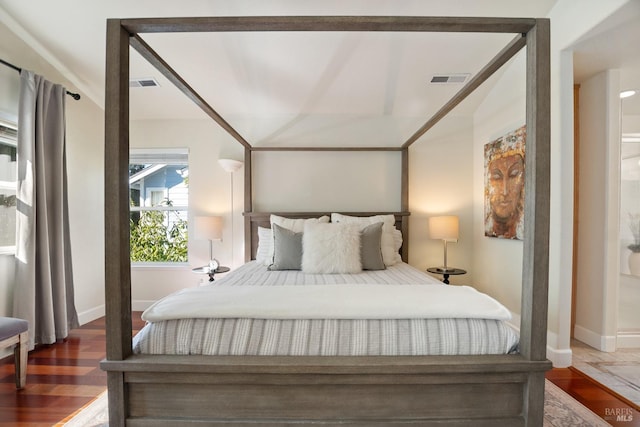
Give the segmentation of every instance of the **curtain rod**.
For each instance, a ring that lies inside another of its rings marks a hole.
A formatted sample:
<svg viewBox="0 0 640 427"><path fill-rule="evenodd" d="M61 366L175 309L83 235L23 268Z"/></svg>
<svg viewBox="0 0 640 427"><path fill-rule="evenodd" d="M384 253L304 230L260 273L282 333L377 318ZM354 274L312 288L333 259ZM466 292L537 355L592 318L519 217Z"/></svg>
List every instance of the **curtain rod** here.
<svg viewBox="0 0 640 427"><path fill-rule="evenodd" d="M1 59L0 58L0 63L19 72L19 74L22 70L21 68L14 65ZM73 93L67 90L66 94L72 97L73 99L78 100L82 97L77 93Z"/></svg>

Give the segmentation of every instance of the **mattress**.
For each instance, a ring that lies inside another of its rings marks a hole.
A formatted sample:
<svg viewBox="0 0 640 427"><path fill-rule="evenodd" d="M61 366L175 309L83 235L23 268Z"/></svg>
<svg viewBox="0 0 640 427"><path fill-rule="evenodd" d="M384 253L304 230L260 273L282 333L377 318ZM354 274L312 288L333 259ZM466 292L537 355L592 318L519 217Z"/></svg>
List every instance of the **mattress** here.
<svg viewBox="0 0 640 427"><path fill-rule="evenodd" d="M518 345L518 335L504 320L488 318L466 318L462 317L430 318L411 317L383 318L377 315L372 318L340 318L339 314L330 318L263 318L252 316L235 317L231 315L209 318L200 314L192 317L182 314L177 318L148 322L134 338L133 349L135 354L208 355L258 355L327 356L467 355L515 353ZM279 286L284 287L309 285L313 287L326 286L327 290L338 285L354 287L362 286L362 290L371 289L371 285L400 286L414 285L448 287L425 273L404 263L399 263L382 270L351 274L306 274L299 271L270 271L260 263L250 262L208 286L224 288L242 286ZM186 290L196 295L207 293L206 289ZM154 317L146 311L143 316ZM430 303L437 305L437 300Z"/></svg>

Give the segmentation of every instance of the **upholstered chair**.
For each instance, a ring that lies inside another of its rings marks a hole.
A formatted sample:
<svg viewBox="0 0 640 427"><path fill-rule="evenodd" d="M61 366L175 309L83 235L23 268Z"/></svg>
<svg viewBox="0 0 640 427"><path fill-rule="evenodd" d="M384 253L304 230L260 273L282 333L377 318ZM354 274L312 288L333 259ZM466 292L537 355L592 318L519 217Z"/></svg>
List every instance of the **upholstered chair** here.
<svg viewBox="0 0 640 427"><path fill-rule="evenodd" d="M28 321L10 317L0 317L0 350L14 345L15 367L15 382L18 389L24 388L26 381L27 362L28 350Z"/></svg>

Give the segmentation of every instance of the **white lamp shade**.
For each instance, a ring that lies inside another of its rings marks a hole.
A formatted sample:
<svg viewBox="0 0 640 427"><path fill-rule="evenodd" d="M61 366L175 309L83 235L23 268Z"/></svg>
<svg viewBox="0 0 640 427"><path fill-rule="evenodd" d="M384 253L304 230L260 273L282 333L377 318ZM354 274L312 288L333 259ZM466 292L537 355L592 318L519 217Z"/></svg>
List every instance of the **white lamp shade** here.
<svg viewBox="0 0 640 427"><path fill-rule="evenodd" d="M223 218L219 216L196 216L195 219L195 229L194 234L196 239L217 240L222 240L222 234Z"/></svg>
<svg viewBox="0 0 640 427"><path fill-rule="evenodd" d="M430 238L451 241L457 241L459 234L459 220L457 216L438 216L436 217L430 217L428 221Z"/></svg>
<svg viewBox="0 0 640 427"><path fill-rule="evenodd" d="M243 162L237 160L229 159L219 159L218 161L220 165L225 171L233 173L243 166Z"/></svg>

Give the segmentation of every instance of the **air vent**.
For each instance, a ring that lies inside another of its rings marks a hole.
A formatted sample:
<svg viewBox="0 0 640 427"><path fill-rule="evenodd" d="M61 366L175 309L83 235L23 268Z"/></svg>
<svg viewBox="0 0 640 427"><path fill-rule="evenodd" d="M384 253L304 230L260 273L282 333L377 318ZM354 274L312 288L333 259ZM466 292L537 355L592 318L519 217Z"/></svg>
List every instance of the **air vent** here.
<svg viewBox="0 0 640 427"><path fill-rule="evenodd" d="M129 87L153 87L160 86L157 81L153 78L134 78L129 80Z"/></svg>
<svg viewBox="0 0 640 427"><path fill-rule="evenodd" d="M431 83L438 84L460 84L465 82L469 78L470 74L466 73L459 73L455 74L441 74L432 76Z"/></svg>

